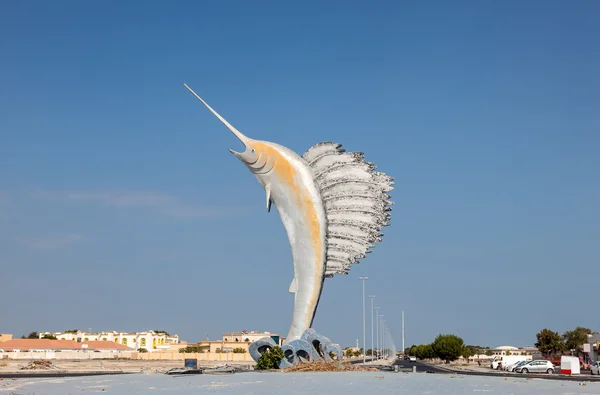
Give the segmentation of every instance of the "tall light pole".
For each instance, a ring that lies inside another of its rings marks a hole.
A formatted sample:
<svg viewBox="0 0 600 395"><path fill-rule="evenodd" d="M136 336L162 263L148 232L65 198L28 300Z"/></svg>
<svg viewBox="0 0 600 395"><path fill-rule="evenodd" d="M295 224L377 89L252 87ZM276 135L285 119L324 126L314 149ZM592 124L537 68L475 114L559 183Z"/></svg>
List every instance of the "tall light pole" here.
<svg viewBox="0 0 600 395"><path fill-rule="evenodd" d="M384 320L383 333L383 359L386 359L386 347L388 346L387 335L387 324Z"/></svg>
<svg viewBox="0 0 600 395"><path fill-rule="evenodd" d="M376 359L380 358L379 357L379 351L378 353L379 347L379 311L380 307L375 307L377 320L376 321L376 348L377 350L376 355Z"/></svg>
<svg viewBox="0 0 600 395"><path fill-rule="evenodd" d="M375 295L370 295L369 297L371 300L371 348L372 353L371 354L371 360L373 360L374 344L374 318L373 314L374 306L374 301Z"/></svg>
<svg viewBox="0 0 600 395"><path fill-rule="evenodd" d="M381 329L382 346L382 350L381 355L382 355L382 359L385 359L385 320L382 320Z"/></svg>
<svg viewBox="0 0 600 395"><path fill-rule="evenodd" d="M380 329L379 327L380 333L380 360L381 358L383 354L382 354L384 342L383 333L383 325L385 321L383 319L384 315L380 315Z"/></svg>
<svg viewBox="0 0 600 395"><path fill-rule="evenodd" d="M365 311L365 280L369 279L367 277L359 277L359 278L362 282L362 322L363 328L362 326L363 334L363 363L367 362L366 361L366 336Z"/></svg>
<svg viewBox="0 0 600 395"><path fill-rule="evenodd" d="M405 347L404 338L405 329L404 320L404 311L402 311L402 354L404 354Z"/></svg>

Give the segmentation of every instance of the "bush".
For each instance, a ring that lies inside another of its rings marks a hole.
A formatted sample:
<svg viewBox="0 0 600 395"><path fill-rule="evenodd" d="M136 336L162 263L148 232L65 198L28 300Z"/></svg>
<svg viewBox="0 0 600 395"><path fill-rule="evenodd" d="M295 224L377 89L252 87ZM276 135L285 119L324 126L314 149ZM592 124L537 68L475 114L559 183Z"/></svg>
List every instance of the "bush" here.
<svg viewBox="0 0 600 395"><path fill-rule="evenodd" d="M179 349L179 353L203 353L204 351L198 346L187 346L183 348L181 348Z"/></svg>
<svg viewBox="0 0 600 395"><path fill-rule="evenodd" d="M277 369L280 362L284 357L283 351L280 347L276 346L275 347L267 349L267 351L262 354L259 358L258 362L255 368L257 370L264 370Z"/></svg>
<svg viewBox="0 0 600 395"><path fill-rule="evenodd" d="M136 350L140 353L146 353L149 351L145 348L139 348Z"/></svg>
<svg viewBox="0 0 600 395"><path fill-rule="evenodd" d="M245 353L247 352L246 349L239 347L233 349L233 353Z"/></svg>

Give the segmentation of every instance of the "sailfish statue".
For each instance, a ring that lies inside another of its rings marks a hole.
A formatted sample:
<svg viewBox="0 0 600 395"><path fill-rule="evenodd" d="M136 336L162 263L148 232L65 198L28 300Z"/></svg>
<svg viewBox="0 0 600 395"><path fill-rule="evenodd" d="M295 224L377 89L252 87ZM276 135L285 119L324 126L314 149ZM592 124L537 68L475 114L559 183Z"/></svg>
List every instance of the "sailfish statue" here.
<svg viewBox="0 0 600 395"><path fill-rule="evenodd" d="M351 265L359 262L382 237L381 229L389 224L392 204L389 193L393 188L393 178L375 170L375 165L364 160L363 153L345 151L340 144L329 142L317 143L301 156L289 149L276 143L251 139L240 132L212 108L188 86L183 85L198 99L242 142L245 148L244 152L231 151L255 176L266 192L266 209L270 212L271 204L275 205L287 234L293 255L294 276L288 291L295 294L292 322L283 347L285 357L281 360L280 367L291 366L303 360L330 359L332 353L340 360L343 353L339 345L317 333L311 328L322 290L325 278L338 274L348 274ZM256 362L262 353L277 344L272 338L266 337L252 343L249 350Z"/></svg>

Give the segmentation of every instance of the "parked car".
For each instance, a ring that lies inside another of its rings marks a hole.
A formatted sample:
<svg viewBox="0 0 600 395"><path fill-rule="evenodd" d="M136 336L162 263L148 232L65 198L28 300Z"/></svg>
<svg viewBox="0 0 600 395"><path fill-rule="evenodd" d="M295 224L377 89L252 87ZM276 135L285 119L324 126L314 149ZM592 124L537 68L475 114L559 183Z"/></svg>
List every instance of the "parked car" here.
<svg viewBox="0 0 600 395"><path fill-rule="evenodd" d="M594 361L590 366L591 374L594 375L600 375L600 361Z"/></svg>
<svg viewBox="0 0 600 395"><path fill-rule="evenodd" d="M534 360L522 365L515 368L515 372L520 373L546 373L550 374L554 373L555 368L553 364L549 361L545 360Z"/></svg>
<svg viewBox="0 0 600 395"><path fill-rule="evenodd" d="M532 361L530 361L524 360L526 361L520 361L510 365L508 365L503 369L510 372L514 372L517 367L521 366L530 362Z"/></svg>
<svg viewBox="0 0 600 395"><path fill-rule="evenodd" d="M502 366L502 370L506 370L506 366L513 365L521 361L527 360L531 360L531 357L520 355L505 355L503 356L495 356L491 363L491 368L495 370L500 368L500 364Z"/></svg>
<svg viewBox="0 0 600 395"><path fill-rule="evenodd" d="M416 356L410 356L409 359L410 362L416 362L417 359Z"/></svg>

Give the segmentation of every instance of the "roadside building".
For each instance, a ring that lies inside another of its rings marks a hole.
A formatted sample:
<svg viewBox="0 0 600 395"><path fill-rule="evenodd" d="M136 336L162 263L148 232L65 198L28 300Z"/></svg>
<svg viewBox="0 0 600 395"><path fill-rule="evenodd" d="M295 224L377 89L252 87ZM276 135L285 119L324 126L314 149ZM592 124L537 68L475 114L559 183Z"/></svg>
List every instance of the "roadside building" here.
<svg viewBox="0 0 600 395"><path fill-rule="evenodd" d="M0 334L0 343L3 342L7 341L12 340L13 336L12 334Z"/></svg>
<svg viewBox="0 0 600 395"><path fill-rule="evenodd" d="M582 346L583 352L587 355L588 361L586 362L591 363L600 360L600 333L595 333L588 336L588 342Z"/></svg>
<svg viewBox="0 0 600 395"><path fill-rule="evenodd" d="M222 337L222 342L231 342L235 343L240 342L251 343L262 338L266 337L270 337L277 345L282 346L284 339L279 334L267 332L261 332L241 330L243 331L237 332L224 333Z"/></svg>
<svg viewBox="0 0 600 395"><path fill-rule="evenodd" d="M39 332L40 339L47 335L53 335L59 340L68 340L78 342L101 341L111 342L126 346L135 350L142 348L146 349L148 352L167 351L171 349L171 345L179 343L179 337L176 333L173 337L167 333L161 332L149 331L132 333L111 331L113 332L104 332L94 333L77 330L71 331L49 333L51 332Z"/></svg>
<svg viewBox="0 0 600 395"><path fill-rule="evenodd" d="M239 332L233 332L223 333L221 340L206 340L193 344L187 344L183 346L177 345L171 345L171 350L184 348L188 346L197 347L204 353L247 353L250 345L254 342L265 337L270 337L277 345L282 346L285 340L285 338L276 333L251 331L243 330Z"/></svg>
<svg viewBox="0 0 600 395"><path fill-rule="evenodd" d="M136 351L124 345L115 343L99 341L78 342L71 340L30 339L13 339L0 343L0 351L7 352L40 352L63 351L101 351L114 352L129 351Z"/></svg>

